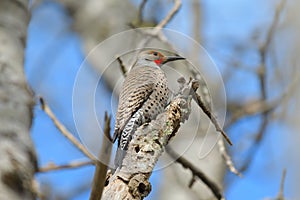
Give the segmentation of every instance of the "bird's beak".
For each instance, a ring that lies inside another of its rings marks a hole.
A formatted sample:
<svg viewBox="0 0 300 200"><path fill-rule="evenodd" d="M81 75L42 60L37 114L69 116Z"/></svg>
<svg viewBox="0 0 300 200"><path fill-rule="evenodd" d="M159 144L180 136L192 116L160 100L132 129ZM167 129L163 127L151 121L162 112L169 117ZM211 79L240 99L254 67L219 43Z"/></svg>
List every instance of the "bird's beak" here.
<svg viewBox="0 0 300 200"><path fill-rule="evenodd" d="M181 60L186 59L180 56L165 56L165 58L163 62L161 63L164 64L168 62L179 60Z"/></svg>

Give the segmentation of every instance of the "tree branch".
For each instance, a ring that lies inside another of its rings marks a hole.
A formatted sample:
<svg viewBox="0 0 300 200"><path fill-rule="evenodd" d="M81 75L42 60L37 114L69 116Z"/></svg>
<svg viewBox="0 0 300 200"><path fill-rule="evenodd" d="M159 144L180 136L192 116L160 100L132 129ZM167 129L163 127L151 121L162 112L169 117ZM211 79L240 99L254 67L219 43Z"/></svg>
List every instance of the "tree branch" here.
<svg viewBox="0 0 300 200"><path fill-rule="evenodd" d="M139 7L138 12L138 20L137 25L140 25L143 21L143 11L145 6L147 2L147 0L142 0L142 2Z"/></svg>
<svg viewBox="0 0 300 200"><path fill-rule="evenodd" d="M217 185L216 183L215 183L206 176L201 170L196 167L191 163L183 157L177 154L172 148L168 147L166 147L166 152L174 159L185 168L189 169L192 173L192 179L191 183L193 183L195 179L194 178L195 176L199 178L211 191L215 197L219 200L224 199L224 198L221 191ZM191 184L189 185L191 185L190 187L193 185Z"/></svg>
<svg viewBox="0 0 300 200"><path fill-rule="evenodd" d="M174 5L168 14L155 28L158 32L159 31L169 23L169 22L175 15L179 10L181 6L181 0L174 0Z"/></svg>
<svg viewBox="0 0 300 200"><path fill-rule="evenodd" d="M229 154L227 153L224 142L222 139L219 139L218 142L219 151L222 156L224 160L226 165L231 172L241 177L242 177L242 175L239 171L235 166Z"/></svg>
<svg viewBox="0 0 300 200"><path fill-rule="evenodd" d="M123 62L123 60L119 57L121 56L117 56L117 58L116 58L119 64L121 70L124 77L126 77L127 73L126 67Z"/></svg>
<svg viewBox="0 0 300 200"><path fill-rule="evenodd" d="M103 199L142 199L150 193L151 189L151 185L148 180L156 163L163 152L164 147L168 144L169 140L175 135L179 128L181 123L188 119L190 112L191 95L193 81L190 81L189 83L182 85L181 89L163 113L159 114L156 119L139 127L133 135L133 137L129 144L128 149L124 158L121 168L118 168L116 172L110 177L108 185L104 189Z"/></svg>
<svg viewBox="0 0 300 200"><path fill-rule="evenodd" d="M282 175L280 183L280 187L279 192L277 196L276 200L282 200L286 199L284 197L284 184L286 176L286 169L284 169L282 173Z"/></svg>
<svg viewBox="0 0 300 200"><path fill-rule="evenodd" d="M57 165L53 163L52 162L43 167L40 167L38 171L39 172L43 173L48 172L59 170L68 169L72 169L81 167L83 166L92 165L95 163L92 161L73 161L67 164L61 165Z"/></svg>
<svg viewBox="0 0 300 200"><path fill-rule="evenodd" d="M93 161L95 161L96 160L94 156L75 138L66 128L56 117L44 100L41 96L39 99L40 101L42 110L48 115L53 122L54 124L63 135L76 147L85 155Z"/></svg>
<svg viewBox="0 0 300 200"><path fill-rule="evenodd" d="M202 100L200 96L196 93L198 86L194 88L193 98L198 105L208 117L214 125L217 131L221 133L227 142L231 145L232 145L232 143L230 139L221 127L218 122L216 118L211 111L207 108L205 104Z"/></svg>
<svg viewBox="0 0 300 200"><path fill-rule="evenodd" d="M155 37L163 39L162 37L161 30L161 29L165 27L176 14L179 10L181 6L181 0L174 0L174 5L167 15L150 31L143 31L143 35L144 33L146 35L145 39L141 41L138 45L138 48L143 48L150 42L151 38ZM136 57L139 52L138 50L136 53ZM131 66L134 64L135 60L134 61L130 66Z"/></svg>
<svg viewBox="0 0 300 200"><path fill-rule="evenodd" d="M111 117L108 117L107 113L105 113L105 123L103 140L100 152L99 153L99 157L103 158L105 159L100 161L102 161L101 163L98 159L96 162L96 168L94 176L92 185L92 189L90 197L90 200L100 200L102 195L103 190L106 178L107 167L106 163L109 163L111 154L112 146L111 140L106 140L105 137L110 139L110 125Z"/></svg>

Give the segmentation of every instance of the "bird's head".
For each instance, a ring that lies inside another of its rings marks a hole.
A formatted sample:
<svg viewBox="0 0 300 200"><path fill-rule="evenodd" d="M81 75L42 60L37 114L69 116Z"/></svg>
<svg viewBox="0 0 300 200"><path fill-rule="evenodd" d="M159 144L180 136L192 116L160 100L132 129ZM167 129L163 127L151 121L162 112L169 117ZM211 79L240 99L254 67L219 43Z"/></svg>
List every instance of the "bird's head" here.
<svg viewBox="0 0 300 200"><path fill-rule="evenodd" d="M172 61L186 59L177 55L175 56L166 56L163 54L157 51L153 50L146 50L148 51L144 51L139 54L138 59L139 62L152 65L154 64L159 67L168 62Z"/></svg>

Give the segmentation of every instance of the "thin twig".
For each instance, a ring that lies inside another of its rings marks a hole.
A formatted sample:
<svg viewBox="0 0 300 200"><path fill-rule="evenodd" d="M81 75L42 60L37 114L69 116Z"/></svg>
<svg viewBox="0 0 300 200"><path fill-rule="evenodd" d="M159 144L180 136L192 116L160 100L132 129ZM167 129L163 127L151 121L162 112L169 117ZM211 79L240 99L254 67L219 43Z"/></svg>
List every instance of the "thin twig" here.
<svg viewBox="0 0 300 200"><path fill-rule="evenodd" d="M241 172L243 172L247 170L250 166L254 157L255 157L256 153L258 150L258 146L261 144L262 140L262 139L267 128L268 122L268 120L265 120L263 119L262 123L259 129L258 133L254 139L254 141L252 145L251 145L249 149L245 160L240 169Z"/></svg>
<svg viewBox="0 0 300 200"><path fill-rule="evenodd" d="M204 102L203 102L201 98L196 92L196 88L193 87L194 91L192 97L193 95L193 98L198 105L208 117L214 125L217 131L221 133L227 142L231 145L232 145L232 143L230 139L220 126L216 118L212 113L206 106Z"/></svg>
<svg viewBox="0 0 300 200"><path fill-rule="evenodd" d="M181 6L181 0L174 0L174 5L167 15L150 31L147 32L143 31L143 32L147 37L140 42L137 47L137 49L141 49L145 47L151 40L151 38L155 37L160 38L158 37L162 38L160 32L161 34L161 29L165 27L175 15L179 10ZM134 62L135 64L136 58L137 56L140 51L137 51L135 56L133 57L135 58L132 62L130 66L133 66Z"/></svg>
<svg viewBox="0 0 300 200"><path fill-rule="evenodd" d="M195 176L199 178L204 184L208 186L208 187L217 199L224 199L224 198L221 191L217 185L216 183L215 183L206 176L201 170L196 167L191 163L183 157L176 153L173 149L168 146L166 148L166 152L174 159L185 168L189 169L192 173L194 178L194 176Z"/></svg>
<svg viewBox="0 0 300 200"><path fill-rule="evenodd" d="M195 178L194 174L188 185L189 188L192 188L196 180L196 176Z"/></svg>
<svg viewBox="0 0 300 200"><path fill-rule="evenodd" d="M265 112L269 112L278 106L285 98L285 96L283 96L278 99L270 102L268 101L262 100L249 103L243 106L236 109L237 111L232 114L232 117L228 121L224 127L225 127L225 129L229 128L231 126L239 120L243 118L244 117L259 114L264 114Z"/></svg>
<svg viewBox="0 0 300 200"><path fill-rule="evenodd" d="M112 147L112 143L111 142L106 140L105 138L110 138L110 125L111 117L108 117L107 112L105 114L105 120L104 133L103 140L100 152L99 153L99 159L101 155L102 160L103 159L101 163L98 159L96 162L96 168L93 180L91 193L90 198L90 200L100 200L101 198L105 183L106 179L107 166L106 163L109 163L111 154Z"/></svg>
<svg viewBox="0 0 300 200"><path fill-rule="evenodd" d="M224 142L222 139L219 139L218 141L219 151L223 158L227 167L228 167L231 172L241 177L242 177L242 174L238 171L233 162L229 154L227 153Z"/></svg>
<svg viewBox="0 0 300 200"><path fill-rule="evenodd" d="M198 43L202 43L200 42L201 38L201 26L200 28L201 22L201 7L201 2L199 1L193 1L189 4L191 4L193 11L192 9L193 15L192 13L193 18L193 22L194 22L192 27L193 37L195 38L192 38L198 42ZM193 47L197 47L193 50L194 54L193 55L198 57L200 48L195 46Z"/></svg>
<svg viewBox="0 0 300 200"><path fill-rule="evenodd" d="M266 87L266 82L265 84L266 78L266 70L267 60L266 62L267 57L266 54L269 48L275 32L275 30L279 22L279 18L282 11L284 7L286 0L282 0L278 6L277 6L274 18L270 27L268 31L266 39L264 44L262 45L261 46L259 50L261 58L261 64L258 74L260 80L261 88L262 89L261 92L262 98L265 99L267 98Z"/></svg>
<svg viewBox="0 0 300 200"><path fill-rule="evenodd" d="M158 37L159 34L162 28L164 28L176 14L179 10L181 6L181 0L174 0L174 4L172 8L168 14L161 20L159 24L158 23L150 33L151 36L154 37ZM148 41L147 40L145 44L147 44Z"/></svg>
<svg viewBox="0 0 300 200"><path fill-rule="evenodd" d="M181 0L174 0L174 4L172 8L169 12L154 28L151 32L145 33L148 35L154 37L152 36L157 36L157 35L160 31L163 28L170 22L179 10L181 6L182 5ZM136 26L132 24L128 24L133 27L136 28ZM143 6L144 8L143 1L141 5L142 6Z"/></svg>
<svg viewBox="0 0 300 200"><path fill-rule="evenodd" d="M278 6L277 6L274 18L270 27L268 31L266 39L263 45L262 44L259 50L261 58L261 64L258 74L260 80L261 88L262 89L261 92L262 98L265 99L267 98L266 87L266 82L265 84L266 78L266 70L267 60L266 62L267 57L266 54L269 48L275 32L275 30L279 22L279 18L282 11L284 7L286 0L282 0Z"/></svg>
<svg viewBox="0 0 300 200"><path fill-rule="evenodd" d="M159 30L166 26L169 22L175 15L179 10L181 6L181 0L174 0L174 5L171 10L168 14L168 15L154 28Z"/></svg>
<svg viewBox="0 0 300 200"><path fill-rule="evenodd" d="M153 35L153 33L148 31L143 31L139 29L138 28L138 27L131 23L129 24L130 28L136 29L134 30L139 33L144 34L150 37L155 37L159 40L164 44L168 46L172 51L176 52L176 49L174 45L170 43L166 37L163 32L158 32L157 34Z"/></svg>
<svg viewBox="0 0 300 200"><path fill-rule="evenodd" d="M237 107L236 111L228 121L224 127L227 129L239 120L245 117L259 114L263 114L266 112L271 112L278 106L282 103L286 101L294 92L297 88L299 84L300 78L299 74L294 74L296 75L292 80L292 81L286 90L282 93L278 99L270 101L264 100L257 101L249 103L242 107Z"/></svg>
<svg viewBox="0 0 300 200"><path fill-rule="evenodd" d="M280 14L281 14L286 2L286 0L281 0L281 1L277 7L276 9L274 18L270 27L268 31L266 39L264 44L261 46L260 50L264 56L266 52L269 47L273 37L274 33L279 21ZM264 63L265 63L264 59L263 62Z"/></svg>
<svg viewBox="0 0 300 200"><path fill-rule="evenodd" d="M43 110L50 118L53 122L54 124L63 135L76 147L85 155L93 161L95 161L95 159L93 155L74 137L66 128L56 117L44 100L41 96L39 99L41 104L41 107Z"/></svg>
<svg viewBox="0 0 300 200"><path fill-rule="evenodd" d="M220 127L216 119L206 105L212 102L208 101L207 100L206 104L203 102L201 98L196 92L198 85L193 85L194 92L193 97L193 98L196 102L201 108L204 112L211 120L215 126L216 128L216 130L220 129L223 136L224 136L228 143L232 145L232 144L229 138L226 134ZM241 176L241 173L238 171L234 165L232 160L228 153L226 151L225 145L222 139L219 139L218 143L219 151L223 158L227 167L228 167L231 172L239 176ZM200 85L200 82L199 83ZM218 127L220 128L217 128Z"/></svg>
<svg viewBox="0 0 300 200"><path fill-rule="evenodd" d="M138 20L137 24L140 25L143 21L143 11L145 6L147 2L147 0L142 0L142 1L139 7L138 12Z"/></svg>
<svg viewBox="0 0 300 200"><path fill-rule="evenodd" d="M73 161L67 164L61 165L57 165L53 163L50 163L45 166L44 166L40 168L39 168L38 172L42 172L42 173L65 169L73 169L89 165L93 165L95 163L92 161Z"/></svg>
<svg viewBox="0 0 300 200"><path fill-rule="evenodd" d="M117 60L118 62L121 70L124 77L126 77L127 73L126 67L123 61L120 57L119 55L117 58Z"/></svg>
<svg viewBox="0 0 300 200"><path fill-rule="evenodd" d="M282 200L286 199L284 197L284 184L286 176L286 169L284 169L282 173L282 175L280 183L280 187L279 192L277 196L276 200Z"/></svg>

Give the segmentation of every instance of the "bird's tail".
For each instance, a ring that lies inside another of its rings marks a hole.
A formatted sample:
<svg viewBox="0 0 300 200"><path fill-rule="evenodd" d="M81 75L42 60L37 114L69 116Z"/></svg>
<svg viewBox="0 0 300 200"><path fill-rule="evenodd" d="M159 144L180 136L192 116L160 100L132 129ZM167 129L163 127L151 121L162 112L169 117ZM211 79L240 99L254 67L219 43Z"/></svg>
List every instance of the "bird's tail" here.
<svg viewBox="0 0 300 200"><path fill-rule="evenodd" d="M131 141L132 137L133 134L136 130L144 121L143 115L142 112L138 111L131 117L131 118L126 125L121 134L119 134L118 147L116 154L114 163L115 165L115 169L120 168L127 151L129 142Z"/></svg>
<svg viewBox="0 0 300 200"><path fill-rule="evenodd" d="M114 162L115 168L116 169L121 167L122 163L123 160L126 154L126 151L121 149L122 148L118 148L116 154Z"/></svg>

